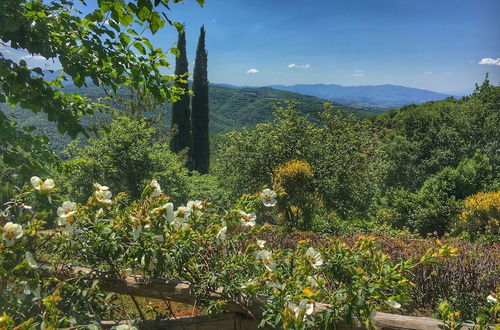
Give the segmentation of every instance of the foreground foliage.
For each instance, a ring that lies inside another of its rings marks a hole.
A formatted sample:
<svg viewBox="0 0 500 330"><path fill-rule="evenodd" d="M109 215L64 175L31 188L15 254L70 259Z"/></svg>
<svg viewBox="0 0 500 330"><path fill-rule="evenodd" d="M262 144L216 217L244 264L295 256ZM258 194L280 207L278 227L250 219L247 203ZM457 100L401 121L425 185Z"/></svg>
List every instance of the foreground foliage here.
<svg viewBox="0 0 500 330"><path fill-rule="evenodd" d="M113 303L113 296L100 291L98 278L86 277L76 274L63 280L46 272L47 266L54 270L63 263L80 264L103 270L112 276L119 277L131 273L182 279L191 282L201 304L207 305L208 311L220 311L223 301L234 301L243 294L258 300L264 307L263 324L288 328L301 328L357 319L369 325L371 312L375 309L399 308L409 297L411 287L410 272L420 265L437 263L441 258L454 256L458 251L446 245L428 249L416 263L410 260L393 261L379 249L379 245L373 237L359 237L352 246L332 237L316 243L304 239L291 248L274 248L262 239L272 227L256 225L255 219L265 213L273 215L281 197L268 189L259 194L243 196L234 207L221 214L213 212L209 204L199 201L191 201L176 208L162 192L160 185L154 180L147 185L138 200L126 204L123 194L113 195L108 187L95 183L92 194L87 203L81 204L66 201L59 206L52 205L53 215L62 229L43 231L44 223L27 203L36 199L57 199L57 184L51 180L34 177L32 183L2 209L3 237L0 249L0 265L2 294L0 298L6 314L2 319L3 324L26 322L26 326L53 328L95 323L104 318L121 319L126 317ZM218 301L208 298L221 287L225 288ZM323 303L327 309L320 312ZM65 303L69 298L73 304Z"/></svg>

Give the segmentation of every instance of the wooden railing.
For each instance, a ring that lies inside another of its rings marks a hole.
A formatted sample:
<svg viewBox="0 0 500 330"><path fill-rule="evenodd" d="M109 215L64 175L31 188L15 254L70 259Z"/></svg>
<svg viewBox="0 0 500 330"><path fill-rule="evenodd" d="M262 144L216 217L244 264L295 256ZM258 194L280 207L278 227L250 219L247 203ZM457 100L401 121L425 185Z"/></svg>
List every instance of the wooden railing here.
<svg viewBox="0 0 500 330"><path fill-rule="evenodd" d="M137 275L132 276L114 277L98 270L77 266L62 265L54 274L59 277L64 277L76 273L97 279L102 290L127 295L160 299L165 299L176 302L195 304L197 298L193 291L192 287L188 282L163 278L149 278ZM159 321L155 320L147 320L139 323L140 329L225 330L235 329L244 330L257 329L264 306L261 300L242 296L237 299L226 303L222 307L227 313L217 315L186 317ZM376 326L381 329L413 329L417 330L446 329L444 322L436 319L425 317L415 317L376 312L372 317ZM365 329L360 325L352 325L341 323L336 325L337 329L347 330L352 329ZM209 294L209 299L222 299L221 289ZM330 307L325 304L317 304L315 306L315 312L322 312ZM119 324L112 321L104 321L101 325L106 329ZM472 329L472 325L468 324L460 327L459 329ZM47 267L43 268L48 271L53 271ZM120 324L129 322L123 320Z"/></svg>

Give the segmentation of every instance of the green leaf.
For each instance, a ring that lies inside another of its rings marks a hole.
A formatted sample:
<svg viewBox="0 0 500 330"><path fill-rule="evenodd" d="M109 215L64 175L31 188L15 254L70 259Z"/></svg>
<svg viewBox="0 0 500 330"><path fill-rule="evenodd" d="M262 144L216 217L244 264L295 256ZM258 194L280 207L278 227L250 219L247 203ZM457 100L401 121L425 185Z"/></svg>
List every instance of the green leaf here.
<svg viewBox="0 0 500 330"><path fill-rule="evenodd" d="M129 14L124 14L126 15L121 16L120 20L120 24L126 26L130 25L133 21L133 15Z"/></svg>
<svg viewBox="0 0 500 330"><path fill-rule="evenodd" d="M136 49L143 55L147 54L146 53L144 46L139 42L134 42L133 44Z"/></svg>

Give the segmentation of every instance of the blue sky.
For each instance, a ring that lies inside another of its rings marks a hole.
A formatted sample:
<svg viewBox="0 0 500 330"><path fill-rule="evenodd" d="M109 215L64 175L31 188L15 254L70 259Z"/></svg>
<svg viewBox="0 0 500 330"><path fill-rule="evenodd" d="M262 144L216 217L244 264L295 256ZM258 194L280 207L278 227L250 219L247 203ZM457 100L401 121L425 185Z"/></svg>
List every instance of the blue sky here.
<svg viewBox="0 0 500 330"><path fill-rule="evenodd" d="M500 0L242 0L206 0L203 9L193 0L186 0L186 4L171 4L170 18L185 23L187 27L188 57L192 69L200 25L204 24L207 30L206 41L209 63L209 78L210 82L258 86L276 84L318 83L348 85L394 84L445 92L457 91L472 88L474 83L483 81L486 72L490 72L490 79L495 85L500 83ZM152 37L153 44L169 49L177 39L175 30L168 27ZM44 59L30 58L33 64Z"/></svg>
<svg viewBox="0 0 500 330"><path fill-rule="evenodd" d="M500 83L500 41L500 0L247 0L206 0L204 8L200 8L193 0L172 8L171 17L187 24L188 51L190 62L194 59L199 26L205 24L207 31L207 48L209 55L209 80L214 82L242 85L294 84L299 83L331 83L344 85L395 84L447 92L472 88L475 82L482 81L486 72L490 73L490 80L496 84ZM491 58L496 65L477 64L484 58ZM169 38L160 35L158 41L168 43ZM252 69L259 71L254 73L245 73Z"/></svg>

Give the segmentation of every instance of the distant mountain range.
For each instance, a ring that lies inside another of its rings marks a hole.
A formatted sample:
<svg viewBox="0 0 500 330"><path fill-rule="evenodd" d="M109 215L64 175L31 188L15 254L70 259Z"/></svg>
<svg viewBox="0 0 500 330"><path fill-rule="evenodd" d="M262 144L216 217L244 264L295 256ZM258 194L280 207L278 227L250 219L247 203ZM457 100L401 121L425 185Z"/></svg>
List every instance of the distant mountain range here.
<svg viewBox="0 0 500 330"><path fill-rule="evenodd" d="M431 91L389 84L383 85L353 86L344 86L332 84L298 84L290 86L278 85L272 85L268 87L280 90L314 96L332 101L344 105L393 108L402 106L408 104L417 104L432 101L441 100L455 95L439 93Z"/></svg>

